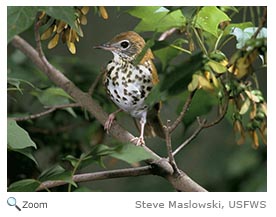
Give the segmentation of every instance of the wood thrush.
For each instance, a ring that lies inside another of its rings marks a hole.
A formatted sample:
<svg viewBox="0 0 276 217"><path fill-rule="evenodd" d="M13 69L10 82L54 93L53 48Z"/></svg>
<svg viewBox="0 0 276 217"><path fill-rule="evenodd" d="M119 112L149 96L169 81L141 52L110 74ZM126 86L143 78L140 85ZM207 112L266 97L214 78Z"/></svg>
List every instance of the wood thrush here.
<svg viewBox="0 0 276 217"><path fill-rule="evenodd" d="M156 85L159 81L156 69L152 61L155 58L149 48L140 62L134 66L134 61L137 56L143 49L145 45L144 39L138 34L132 31L127 32L124 32L117 35L110 41L102 45L94 47L112 52L114 57L106 66L104 78L104 83L107 93L111 99L120 109L114 113L110 114L108 120L106 121L105 128L108 132L110 128L117 112L122 110L128 113L137 120L139 120L140 136L134 139L137 141L137 145L144 145L144 136L154 136L158 135L160 137L165 138L163 127L159 117L160 107L160 103L155 104L150 110L145 103L145 100L150 92L154 85Z"/></svg>

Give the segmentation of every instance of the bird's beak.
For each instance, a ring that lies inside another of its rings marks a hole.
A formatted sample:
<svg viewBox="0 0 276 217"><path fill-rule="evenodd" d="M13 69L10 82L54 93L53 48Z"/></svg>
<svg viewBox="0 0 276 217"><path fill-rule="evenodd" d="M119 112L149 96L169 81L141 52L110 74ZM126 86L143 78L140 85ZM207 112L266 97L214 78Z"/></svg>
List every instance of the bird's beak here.
<svg viewBox="0 0 276 217"><path fill-rule="evenodd" d="M100 45L99 45L92 47L96 49L101 49L111 51L112 51L116 48L114 46L110 46L112 45L108 43Z"/></svg>

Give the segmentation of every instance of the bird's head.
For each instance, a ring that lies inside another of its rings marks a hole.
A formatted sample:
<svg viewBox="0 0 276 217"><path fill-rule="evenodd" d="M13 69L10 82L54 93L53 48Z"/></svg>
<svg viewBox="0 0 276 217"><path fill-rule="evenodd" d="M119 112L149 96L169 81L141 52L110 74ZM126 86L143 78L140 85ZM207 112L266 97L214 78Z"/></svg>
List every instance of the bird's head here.
<svg viewBox="0 0 276 217"><path fill-rule="evenodd" d="M97 48L110 51L113 53L115 58L117 57L130 62L134 60L137 56L143 49L145 45L145 41L144 40L140 35L135 32L131 31L127 31L129 32L124 32L117 35L111 40L108 42L104 44L97 46L94 47ZM150 49L147 52L141 61L141 64L149 59L153 59L153 55Z"/></svg>

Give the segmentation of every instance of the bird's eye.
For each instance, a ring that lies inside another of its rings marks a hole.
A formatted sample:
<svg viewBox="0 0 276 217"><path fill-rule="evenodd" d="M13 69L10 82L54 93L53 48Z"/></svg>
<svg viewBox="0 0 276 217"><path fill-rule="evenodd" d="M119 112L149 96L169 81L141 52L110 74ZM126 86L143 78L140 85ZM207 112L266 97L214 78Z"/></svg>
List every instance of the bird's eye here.
<svg viewBox="0 0 276 217"><path fill-rule="evenodd" d="M129 41L125 40L124 42L123 40L120 44L120 46L124 49L128 48L129 46Z"/></svg>

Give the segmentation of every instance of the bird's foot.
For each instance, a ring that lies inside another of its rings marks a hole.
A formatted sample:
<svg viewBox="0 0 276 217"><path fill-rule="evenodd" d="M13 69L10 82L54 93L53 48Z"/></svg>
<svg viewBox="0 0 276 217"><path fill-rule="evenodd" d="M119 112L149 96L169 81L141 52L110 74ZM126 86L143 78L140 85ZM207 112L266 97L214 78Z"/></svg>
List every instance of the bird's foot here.
<svg viewBox="0 0 276 217"><path fill-rule="evenodd" d="M115 115L116 114L112 113L108 116L108 118L105 123L104 126L105 131L106 129L107 134L109 134L109 131L111 127L113 122L115 119Z"/></svg>
<svg viewBox="0 0 276 217"><path fill-rule="evenodd" d="M110 114L109 114L108 118L105 123L104 126L105 131L106 129L107 134L109 134L109 130L111 129L112 124L116 117L116 114L122 111L122 109L118 109L118 110Z"/></svg>
<svg viewBox="0 0 276 217"><path fill-rule="evenodd" d="M136 146L145 146L145 142L143 137L135 137L131 139L130 142L135 143Z"/></svg>

